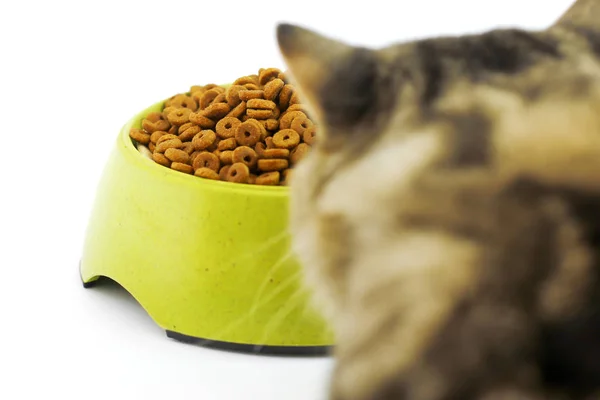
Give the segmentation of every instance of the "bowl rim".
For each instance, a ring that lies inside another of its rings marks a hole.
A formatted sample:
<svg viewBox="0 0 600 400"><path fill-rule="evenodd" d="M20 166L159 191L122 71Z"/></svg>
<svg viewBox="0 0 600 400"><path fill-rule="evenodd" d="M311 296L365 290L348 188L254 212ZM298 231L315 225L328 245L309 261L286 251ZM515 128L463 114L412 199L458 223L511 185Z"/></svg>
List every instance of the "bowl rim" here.
<svg viewBox="0 0 600 400"><path fill-rule="evenodd" d="M271 197L289 197L289 187L285 186L271 186L228 182L219 180L211 180L198 177L167 168L144 156L135 146L129 135L130 130L141 117L163 106L166 100L162 100L137 113L125 123L121 130L118 140L119 147L121 147L127 159L139 167L154 175L163 179L192 187L204 187L211 190L250 195L263 195Z"/></svg>

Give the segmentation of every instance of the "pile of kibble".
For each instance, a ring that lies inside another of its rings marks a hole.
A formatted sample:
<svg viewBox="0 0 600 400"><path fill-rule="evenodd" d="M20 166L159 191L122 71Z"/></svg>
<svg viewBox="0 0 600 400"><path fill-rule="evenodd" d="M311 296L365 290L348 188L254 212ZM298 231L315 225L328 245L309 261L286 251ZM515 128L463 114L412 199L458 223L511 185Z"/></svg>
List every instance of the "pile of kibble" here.
<svg viewBox="0 0 600 400"><path fill-rule="evenodd" d="M308 152L315 139L316 126L310 118L304 106L300 104L296 90L288 81L282 71L276 68L259 69L258 74L241 77L226 88L215 84L192 86L189 93L178 94L166 100L162 112L151 112L142 120L142 128L132 128L129 133L139 151L145 154L157 163L175 170L202 178L241 183L265 185L283 185L288 184L291 170Z"/></svg>

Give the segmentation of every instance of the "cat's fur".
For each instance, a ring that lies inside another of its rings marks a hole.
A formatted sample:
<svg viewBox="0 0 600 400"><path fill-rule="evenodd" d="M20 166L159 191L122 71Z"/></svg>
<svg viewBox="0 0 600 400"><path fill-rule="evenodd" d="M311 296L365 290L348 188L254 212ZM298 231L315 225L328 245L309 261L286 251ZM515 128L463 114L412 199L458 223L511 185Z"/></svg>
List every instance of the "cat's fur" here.
<svg viewBox="0 0 600 400"><path fill-rule="evenodd" d="M494 30L483 34L422 40L376 49L356 48L296 26L281 24L276 31L280 47L293 78L319 124L317 145L295 171L292 181L291 222L295 247L320 305L324 305L336 331L336 366L331 385L331 400L586 399L600 390L600 0L580 0L547 30L532 32L515 29Z"/></svg>

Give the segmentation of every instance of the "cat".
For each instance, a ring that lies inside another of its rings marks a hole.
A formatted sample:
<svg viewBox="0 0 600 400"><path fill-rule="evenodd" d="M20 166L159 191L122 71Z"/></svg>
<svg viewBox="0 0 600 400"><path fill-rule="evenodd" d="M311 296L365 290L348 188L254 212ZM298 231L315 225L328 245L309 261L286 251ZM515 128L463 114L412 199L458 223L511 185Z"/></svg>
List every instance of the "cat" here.
<svg viewBox="0 0 600 400"><path fill-rule="evenodd" d="M327 398L334 400L588 399L600 394L600 0L578 0L546 30L530 31L514 28L495 29L477 34L422 39L375 49L354 46L300 26L280 22L275 30L279 48L289 72L318 127L318 140L311 152L295 169L290 188L290 228L294 245L315 300L335 329L334 369Z"/></svg>

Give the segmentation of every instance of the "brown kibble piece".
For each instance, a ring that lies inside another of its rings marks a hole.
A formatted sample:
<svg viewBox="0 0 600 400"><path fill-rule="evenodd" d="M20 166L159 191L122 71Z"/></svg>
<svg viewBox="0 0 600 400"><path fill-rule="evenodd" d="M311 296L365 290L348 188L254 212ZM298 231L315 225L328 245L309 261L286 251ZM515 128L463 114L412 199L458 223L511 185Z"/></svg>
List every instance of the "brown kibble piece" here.
<svg viewBox="0 0 600 400"><path fill-rule="evenodd" d="M220 94L221 94L221 91L217 89L217 86L206 91L202 96L200 100L200 104L199 105L201 110L203 110L211 104L216 97Z"/></svg>
<svg viewBox="0 0 600 400"><path fill-rule="evenodd" d="M247 101L247 108L250 109L270 110L274 110L276 108L276 104L272 101L263 99L259 99L255 98Z"/></svg>
<svg viewBox="0 0 600 400"><path fill-rule="evenodd" d="M267 68L260 71L258 81L259 85L265 85L271 81L278 78L282 71L277 68Z"/></svg>
<svg viewBox="0 0 600 400"><path fill-rule="evenodd" d="M216 122L207 117L201 112L197 112L197 113L192 112L191 114L190 112L189 119L191 123L197 124L200 128L205 129L210 129L214 128Z"/></svg>
<svg viewBox="0 0 600 400"><path fill-rule="evenodd" d="M269 136L264 139L266 147L266 149L271 149L276 148L276 147L273 142L273 137Z"/></svg>
<svg viewBox="0 0 600 400"><path fill-rule="evenodd" d="M273 119L266 119L268 120L264 121L265 125L265 128L270 131L275 131L279 129L279 122L277 119L271 118Z"/></svg>
<svg viewBox="0 0 600 400"><path fill-rule="evenodd" d="M296 164L307 155L310 150L310 146L309 145L305 143L300 143L295 149L291 151L290 156L290 162L294 165Z"/></svg>
<svg viewBox="0 0 600 400"><path fill-rule="evenodd" d="M204 150L214 143L216 139L216 135L214 131L210 130L202 130L193 138L192 142L196 150Z"/></svg>
<svg viewBox="0 0 600 400"><path fill-rule="evenodd" d="M193 172L193 167L188 164L181 163L177 162L173 162L172 164L171 162L171 169L178 170L176 171L182 172L188 174L192 174Z"/></svg>
<svg viewBox="0 0 600 400"><path fill-rule="evenodd" d="M255 184L257 176L257 175L251 173L249 176L248 181L247 183L250 184Z"/></svg>
<svg viewBox="0 0 600 400"><path fill-rule="evenodd" d="M218 136L222 139L226 139L235 136L235 133L238 127L241 123L238 118L230 117L223 117L216 125L216 132Z"/></svg>
<svg viewBox="0 0 600 400"><path fill-rule="evenodd" d="M289 84L285 84L283 88L281 90L279 94L279 104L280 108L282 111L286 109L289 106L290 100L292 96L294 91L294 87L293 86Z"/></svg>
<svg viewBox="0 0 600 400"><path fill-rule="evenodd" d="M165 150L164 154L169 160L173 162L177 162L187 164L191 163L190 162L190 157L188 153L183 150L175 148L169 148Z"/></svg>
<svg viewBox="0 0 600 400"><path fill-rule="evenodd" d="M160 143L165 141L166 140L177 139L178 137L177 135L173 134L162 134L164 135L160 136L156 143L156 144L160 144Z"/></svg>
<svg viewBox="0 0 600 400"><path fill-rule="evenodd" d="M250 173L249 168L245 164L241 163L234 163L228 170L226 176L226 180L230 182L241 183L247 183Z"/></svg>
<svg viewBox="0 0 600 400"><path fill-rule="evenodd" d="M241 146L232 151L232 159L233 163L242 163L246 165L251 169L252 169L257 165L258 157L257 153L251 147L245 146Z"/></svg>
<svg viewBox="0 0 600 400"><path fill-rule="evenodd" d="M279 184L280 180L280 173L277 171L274 171L270 172L264 173L258 176L255 181L255 184L259 185L263 185L274 186Z"/></svg>
<svg viewBox="0 0 600 400"><path fill-rule="evenodd" d="M246 102L243 101L234 108L227 114L227 117L239 118L243 116L247 109Z"/></svg>
<svg viewBox="0 0 600 400"><path fill-rule="evenodd" d="M152 159L157 163L164 166L169 167L171 163L169 159L164 156L164 154L155 152L152 155Z"/></svg>
<svg viewBox="0 0 600 400"><path fill-rule="evenodd" d="M180 128L180 133L178 137L184 142L188 142L192 140L196 134L200 132L200 127L196 125L191 125L186 129L182 131Z"/></svg>
<svg viewBox="0 0 600 400"><path fill-rule="evenodd" d="M247 117L250 118L260 120L264 120L269 119L274 117L273 110L257 109L250 109L250 108L246 110Z"/></svg>
<svg viewBox="0 0 600 400"><path fill-rule="evenodd" d="M150 139L151 135L147 133L143 130L138 128L132 128L131 130L130 128L129 136L137 142L141 144L146 145L150 143Z"/></svg>
<svg viewBox="0 0 600 400"><path fill-rule="evenodd" d="M202 168L208 168L218 173L220 166L220 161L218 157L214 154L210 152L205 151L198 154L193 160L192 165L195 170Z"/></svg>
<svg viewBox="0 0 600 400"><path fill-rule="evenodd" d="M283 80L276 78L278 79L274 79L267 83L264 87L264 97L265 99L273 101L277 99L277 97L280 93L285 84Z"/></svg>
<svg viewBox="0 0 600 400"><path fill-rule="evenodd" d="M154 143L150 142L148 145L148 149L152 152L156 151L155 150L156 145Z"/></svg>
<svg viewBox="0 0 600 400"><path fill-rule="evenodd" d="M260 142L259 142L254 146L255 151L260 158L264 158L264 151L266 150L266 146L264 143Z"/></svg>
<svg viewBox="0 0 600 400"><path fill-rule="evenodd" d="M184 146L180 139L176 137L172 139L162 140L166 135L160 139L156 146L155 151L156 152L160 153L164 153L167 149L172 148L176 148L178 149Z"/></svg>
<svg viewBox="0 0 600 400"><path fill-rule="evenodd" d="M242 86L246 84L251 83L255 84L258 83L258 79L252 76L243 76L245 77L241 77L235 80L233 84L236 85L240 85Z"/></svg>
<svg viewBox="0 0 600 400"><path fill-rule="evenodd" d="M190 155L190 160L191 158L191 154L196 150L191 142L184 142L183 145L182 150L186 152L186 153Z"/></svg>
<svg viewBox="0 0 600 400"><path fill-rule="evenodd" d="M170 107L182 108L186 108L192 111L197 111L198 106L195 100L191 97L184 94L180 94L173 97L165 102L165 106Z"/></svg>
<svg viewBox="0 0 600 400"><path fill-rule="evenodd" d="M213 120L217 120L223 117L229 113L230 109L229 105L226 103L220 103L214 102L210 105L204 109L203 114L204 116Z"/></svg>
<svg viewBox="0 0 600 400"><path fill-rule="evenodd" d="M262 158L269 159L285 159L289 158L291 152L287 149L281 148L275 148L273 149L265 149L262 154Z"/></svg>
<svg viewBox="0 0 600 400"><path fill-rule="evenodd" d="M228 103L230 107L234 107L238 105L241 101L240 97L239 96L239 92L247 89L243 86L234 84L227 88L226 93L225 91L226 97L227 103Z"/></svg>
<svg viewBox="0 0 600 400"><path fill-rule="evenodd" d="M309 119L305 116L299 116L295 118L294 118L290 126L290 128L296 131L299 135L303 135L306 130L310 128L314 125L310 119Z"/></svg>
<svg viewBox="0 0 600 400"><path fill-rule="evenodd" d="M219 155L219 158L222 164L227 165L229 165L233 163L233 151L231 150L223 150L225 151L221 151Z"/></svg>
<svg viewBox="0 0 600 400"><path fill-rule="evenodd" d="M239 145L248 146L253 146L258 143L261 138L264 127L255 119L250 119L238 126L235 135L235 139Z"/></svg>
<svg viewBox="0 0 600 400"><path fill-rule="evenodd" d="M169 122L164 120L161 113L154 112L149 114L142 122L142 127L146 132L151 134L156 131L168 131L171 126Z"/></svg>
<svg viewBox="0 0 600 400"><path fill-rule="evenodd" d="M280 123L280 129L288 129L290 128L293 121L295 119L299 117L307 118L306 114L305 114L301 111L290 111L292 112L287 112L283 115L281 116Z"/></svg>
<svg viewBox="0 0 600 400"><path fill-rule="evenodd" d="M305 130L302 137L304 142L305 143L312 146L314 142L315 139L316 129L314 125Z"/></svg>
<svg viewBox="0 0 600 400"><path fill-rule="evenodd" d="M264 92L261 90L244 90L239 92L239 96L242 101L247 101L253 99L263 99L264 97Z"/></svg>
<svg viewBox="0 0 600 400"><path fill-rule="evenodd" d="M218 145L217 149L221 151L230 150L236 149L237 143L235 138L229 138L227 139L221 140Z"/></svg>
<svg viewBox="0 0 600 400"><path fill-rule="evenodd" d="M266 172L277 171L281 171L288 168L289 164L288 160L284 159L262 159L258 161L258 170Z"/></svg>
<svg viewBox="0 0 600 400"><path fill-rule="evenodd" d="M195 176L207 179L215 180L219 180L219 174L215 171L209 168L200 168L195 170L194 174Z"/></svg>
<svg viewBox="0 0 600 400"><path fill-rule="evenodd" d="M276 133L273 137L273 143L275 147L280 148L291 149L297 146L300 142L300 138L299 134L295 131L291 129L283 129Z"/></svg>
<svg viewBox="0 0 600 400"><path fill-rule="evenodd" d="M231 165L226 165L222 167L219 172L219 176L221 180L226 180L228 172L231 167Z"/></svg>
<svg viewBox="0 0 600 400"><path fill-rule="evenodd" d="M189 109L185 108L178 108L169 113L167 117L169 122L174 125L180 126L188 122L189 122L189 117L191 112Z"/></svg>
<svg viewBox="0 0 600 400"><path fill-rule="evenodd" d="M169 134L176 135L178 134L178 129L179 127L175 125L173 125L169 128L168 132Z"/></svg>

